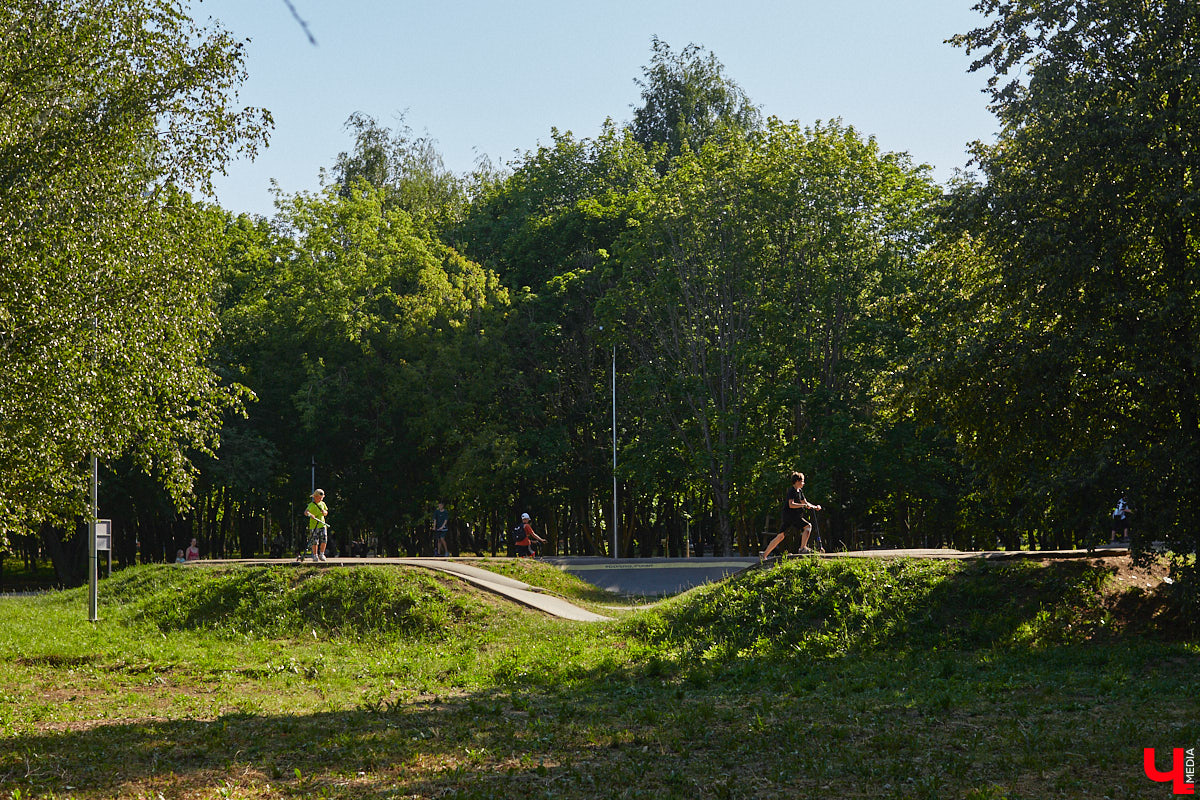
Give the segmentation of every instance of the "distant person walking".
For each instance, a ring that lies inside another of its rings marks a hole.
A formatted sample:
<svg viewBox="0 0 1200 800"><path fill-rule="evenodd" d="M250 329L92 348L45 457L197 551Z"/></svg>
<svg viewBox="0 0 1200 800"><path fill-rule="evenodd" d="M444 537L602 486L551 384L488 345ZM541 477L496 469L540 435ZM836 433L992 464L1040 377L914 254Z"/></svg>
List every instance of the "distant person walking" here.
<svg viewBox="0 0 1200 800"><path fill-rule="evenodd" d="M788 490L783 510L781 531L774 537L760 557L760 560L766 560L791 530L801 530L800 554L809 554L813 552L806 546L812 531L812 523L803 516L806 509L821 510L821 506L810 503L805 497L803 491L805 480L803 473L793 472L791 478L792 487Z"/></svg>
<svg viewBox="0 0 1200 800"><path fill-rule="evenodd" d="M313 561L326 561L325 552L328 542L328 527L324 520L328 514L328 509L324 500L325 494L322 489L316 489L305 511L305 516L309 518L309 543Z"/></svg>
<svg viewBox="0 0 1200 800"><path fill-rule="evenodd" d="M433 515L433 527L435 539L435 555L440 556L449 556L450 554L447 542L449 512L445 509L445 505L444 501L439 501Z"/></svg>
<svg viewBox="0 0 1200 800"><path fill-rule="evenodd" d="M1111 531L1112 541L1129 541L1130 518L1134 512L1132 508L1129 504L1124 494L1122 494L1118 501L1117 505L1112 513L1112 522ZM1118 539L1118 532L1120 532L1120 539Z"/></svg>
<svg viewBox="0 0 1200 800"><path fill-rule="evenodd" d="M530 516L528 513L523 513L521 518L522 522L514 543L517 557L532 557L536 556L536 552L533 543L544 543L547 541L535 533L531 525Z"/></svg>
<svg viewBox="0 0 1200 800"><path fill-rule="evenodd" d="M185 558L188 562L200 559L200 552L197 539L192 538L189 546L185 552Z"/></svg>

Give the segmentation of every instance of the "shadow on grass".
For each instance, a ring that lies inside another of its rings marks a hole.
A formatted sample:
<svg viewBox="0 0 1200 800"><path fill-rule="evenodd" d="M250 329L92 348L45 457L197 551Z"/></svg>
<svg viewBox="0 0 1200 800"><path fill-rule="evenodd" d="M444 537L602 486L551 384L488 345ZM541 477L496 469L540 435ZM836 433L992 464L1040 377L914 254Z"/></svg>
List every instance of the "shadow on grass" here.
<svg viewBox="0 0 1200 800"><path fill-rule="evenodd" d="M1198 736L1196 698L1185 695L1199 662L1197 655L1180 653L1164 665L1142 650L1067 647L1000 657L989 651L923 656L808 659L747 658L734 665L687 668L660 659L593 669L567 683L551 662L527 664L537 686L514 684L446 697L364 699L346 710L275 714L227 714L211 720L161 719L100 722L8 736L0 756L0 798L21 789L21 797L271 798L286 797L364 798L371 797L739 798L796 796L958 798L991 785L1027 788L1003 797L1090 797L1098 781L1133 798L1142 788L1139 746L1168 746L1170 737ZM1147 699L1176 697L1175 708L1158 708Z"/></svg>
<svg viewBox="0 0 1200 800"><path fill-rule="evenodd" d="M624 683L619 689L597 687L572 696L493 690L453 698L377 704L375 708L290 715L227 714L214 720L143 720L112 723L9 737L0 760L0 798L19 788L22 797L211 797L215 789L236 797L375 797L384 796L478 798L538 796L571 797L751 797L754 793L736 785L737 780L753 781L751 763L723 745L724 737L708 742L713 700L688 700L673 712L639 710L646 694ZM687 735L688 745L666 743L656 727L682 713L691 722L672 725L674 737ZM644 774L653 747L654 759L668 758L675 766L651 778ZM680 709L700 703L700 712Z"/></svg>
<svg viewBox="0 0 1200 800"><path fill-rule="evenodd" d="M0 796L73 798L372 797L738 798L795 796L945 798L1004 787L996 797L1091 797L1097 786L1116 787L1111 796L1142 797L1141 747L1176 747L1200 739L1200 705L1193 688L1200 657L1194 649L1074 643L1076 621L1096 612L1096 587L1106 571L1084 564L829 563L796 560L700 591L632 620L598 628L594 638L559 640L548 626L538 643L487 654L486 689L413 699L378 693L379 676L365 678L361 696L314 700L310 692L296 693L296 714L228 714L209 720L153 719L78 722L5 736L0 753ZM246 673L223 688L233 698L272 693L271 707L290 706L289 689ZM31 658L33 663L68 671L73 663ZM425 666L440 676L454 661Z"/></svg>

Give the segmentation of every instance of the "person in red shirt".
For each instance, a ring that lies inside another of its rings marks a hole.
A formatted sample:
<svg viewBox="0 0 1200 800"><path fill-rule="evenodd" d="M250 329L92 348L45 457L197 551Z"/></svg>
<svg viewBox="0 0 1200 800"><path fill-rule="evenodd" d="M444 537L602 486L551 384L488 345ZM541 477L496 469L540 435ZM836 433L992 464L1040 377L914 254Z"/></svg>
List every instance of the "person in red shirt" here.
<svg viewBox="0 0 1200 800"><path fill-rule="evenodd" d="M518 557L534 557L536 554L533 546L533 542L542 543L546 541L535 533L530 522L530 515L523 512L522 517L521 535L514 544L516 549L516 553Z"/></svg>
<svg viewBox="0 0 1200 800"><path fill-rule="evenodd" d="M185 559L188 561L198 560L200 556L197 539L192 538L190 544L185 553Z"/></svg>

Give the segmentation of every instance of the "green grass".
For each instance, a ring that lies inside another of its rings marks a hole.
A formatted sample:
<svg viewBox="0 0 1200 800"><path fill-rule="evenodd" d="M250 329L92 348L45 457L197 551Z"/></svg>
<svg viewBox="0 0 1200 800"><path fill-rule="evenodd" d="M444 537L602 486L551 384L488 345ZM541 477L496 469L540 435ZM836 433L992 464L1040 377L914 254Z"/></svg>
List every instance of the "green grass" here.
<svg viewBox="0 0 1200 800"><path fill-rule="evenodd" d="M345 569L251 567L231 568L198 564L182 571L172 565L160 565L118 574L106 586L106 594L120 615L130 620L145 620L163 631L207 629L225 633L277 638L312 629L324 634L348 637L379 636L423 636L454 625L486 621L490 610L470 595L457 590L459 585L426 573L373 566Z"/></svg>
<svg viewBox="0 0 1200 800"><path fill-rule="evenodd" d="M926 560L794 559L769 569L749 570L728 581L684 596L640 617L635 624L654 640L679 647L684 652L726 657L773 656L797 652L818 658L881 651L916 650L924 653L998 646L1036 646L1083 641L1103 630L1110 620L1101 602L1101 589L1109 576L1107 569L1084 562L1042 564L1034 562L987 563Z"/></svg>
<svg viewBox="0 0 1200 800"><path fill-rule="evenodd" d="M101 582L101 623L88 624L83 590L0 601L0 660L7 676L0 693L0 798L408 798L412 797L705 798L1166 798L1171 790L1142 777L1141 749L1200 745L1200 647L1127 633L1099 593L1108 575L1096 567L796 561L702 589L613 623L585 624L554 620L419 570L391 567L343 569L138 567Z"/></svg>

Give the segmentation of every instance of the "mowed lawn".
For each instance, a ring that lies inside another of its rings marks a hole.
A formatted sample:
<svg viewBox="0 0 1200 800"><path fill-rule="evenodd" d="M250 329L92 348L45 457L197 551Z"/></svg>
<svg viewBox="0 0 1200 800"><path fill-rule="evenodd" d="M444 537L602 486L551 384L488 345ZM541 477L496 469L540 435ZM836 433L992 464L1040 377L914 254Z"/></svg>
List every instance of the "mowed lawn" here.
<svg viewBox="0 0 1200 800"><path fill-rule="evenodd" d="M1173 791L1143 775L1143 747L1157 748L1160 769L1168 769L1170 749L1200 746L1200 648L1171 614L1159 573L1098 563L985 565L912 561L885 563L795 560L699 589L648 610L619 611L615 622L585 624L550 619L449 579L394 566L323 570L315 567L134 568L101 583L101 623L86 623L86 596L81 590L0 601L0 659L7 677L0 692L0 798L766 798L1169 798ZM595 591L541 565L524 576L595 603Z"/></svg>

